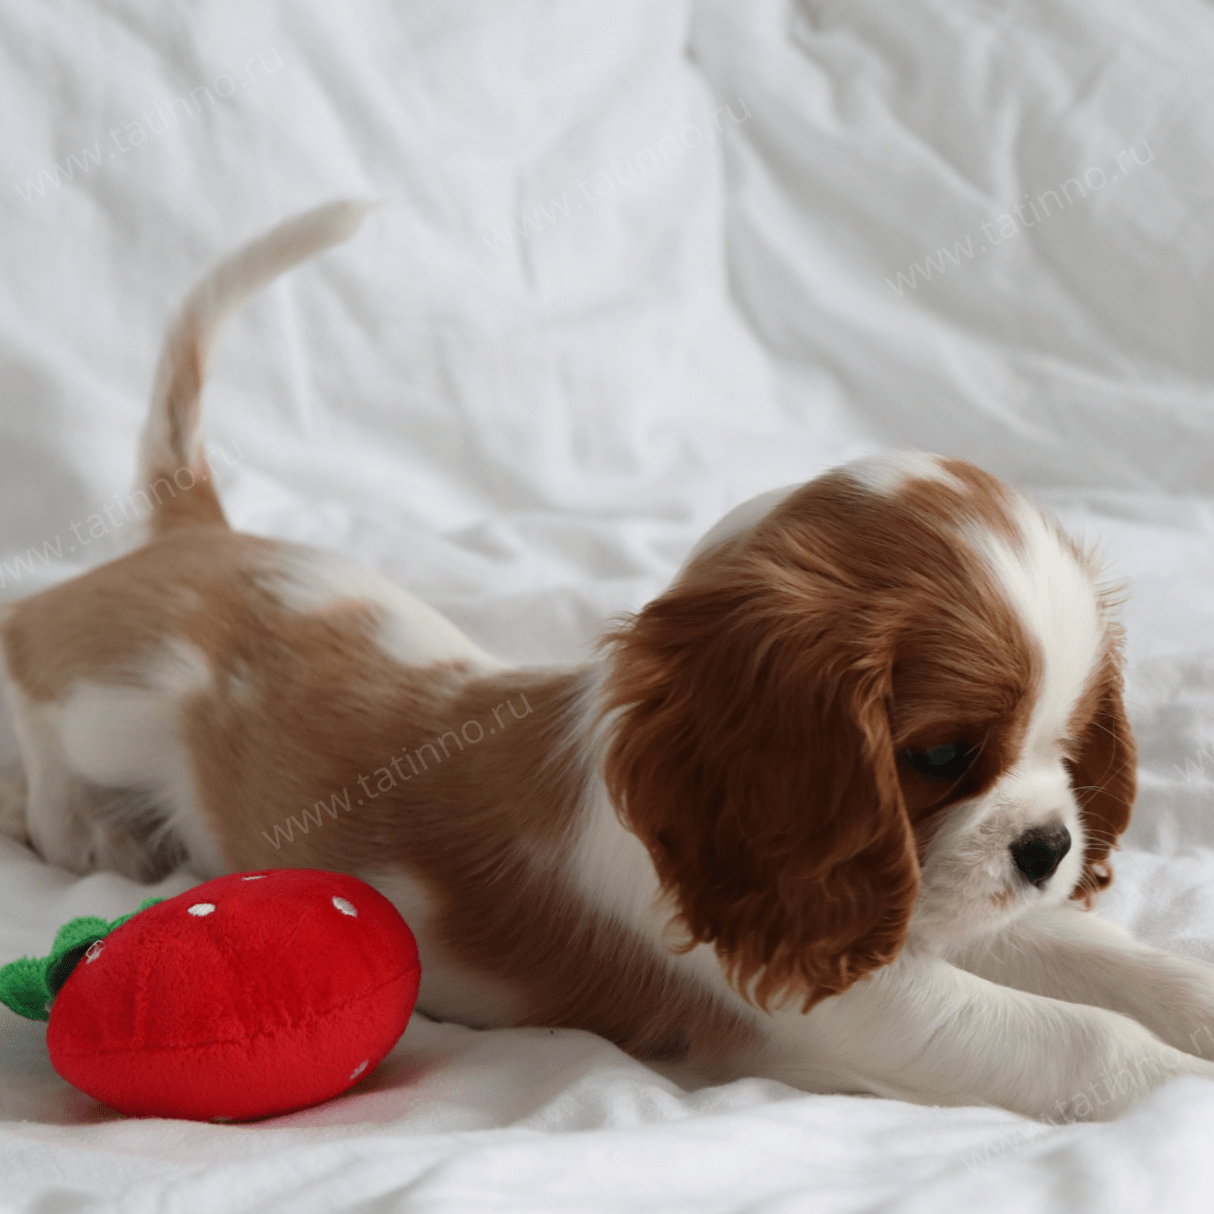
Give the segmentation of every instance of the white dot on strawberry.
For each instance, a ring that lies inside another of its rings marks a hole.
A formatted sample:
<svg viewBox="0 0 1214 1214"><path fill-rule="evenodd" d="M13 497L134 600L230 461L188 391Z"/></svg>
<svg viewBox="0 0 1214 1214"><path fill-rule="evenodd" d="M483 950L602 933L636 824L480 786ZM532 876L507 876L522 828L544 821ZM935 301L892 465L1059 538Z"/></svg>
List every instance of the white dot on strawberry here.
<svg viewBox="0 0 1214 1214"><path fill-rule="evenodd" d="M216 907L213 903L202 902L193 905L188 908L188 913L194 916L199 917L208 915L215 911Z"/></svg>
<svg viewBox="0 0 1214 1214"><path fill-rule="evenodd" d="M348 916L357 917L358 911L351 902L344 898L335 895L332 899L333 905L343 914Z"/></svg>

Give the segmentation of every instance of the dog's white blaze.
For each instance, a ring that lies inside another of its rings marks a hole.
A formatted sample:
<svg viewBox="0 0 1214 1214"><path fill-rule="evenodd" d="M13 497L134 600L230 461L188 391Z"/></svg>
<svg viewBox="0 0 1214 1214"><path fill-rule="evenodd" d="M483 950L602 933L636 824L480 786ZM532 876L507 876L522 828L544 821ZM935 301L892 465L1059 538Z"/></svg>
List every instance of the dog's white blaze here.
<svg viewBox="0 0 1214 1214"><path fill-rule="evenodd" d="M980 803L979 819L999 828L990 837L1009 873L1000 886L1021 897L1048 903L1065 901L1080 877L1086 838L1062 750L1070 718L1096 666L1107 636L1100 601L1089 571L1084 568L1057 529L1024 499L1017 496L1011 505L1020 540L1015 544L987 531L969 536L1037 648L1042 671L1020 757ZM1063 823L1072 835L1072 847L1045 888L1037 892L1017 882L1004 846L1025 829Z"/></svg>
<svg viewBox="0 0 1214 1214"><path fill-rule="evenodd" d="M859 484L875 493L893 496L912 480L936 481L962 493L967 490L966 484L940 465L940 457L927 453L911 451L900 451L851 461L842 470Z"/></svg>
<svg viewBox="0 0 1214 1214"><path fill-rule="evenodd" d="M1026 499L1015 497L1013 510L1021 541L1018 548L987 531L977 544L984 560L1035 643L1042 659L1042 683L1037 695L1025 745L1026 758L1054 755L1056 744L1064 738L1068 720L1094 668L1105 641L1105 626L1097 593L1088 571L1081 565L1059 532Z"/></svg>

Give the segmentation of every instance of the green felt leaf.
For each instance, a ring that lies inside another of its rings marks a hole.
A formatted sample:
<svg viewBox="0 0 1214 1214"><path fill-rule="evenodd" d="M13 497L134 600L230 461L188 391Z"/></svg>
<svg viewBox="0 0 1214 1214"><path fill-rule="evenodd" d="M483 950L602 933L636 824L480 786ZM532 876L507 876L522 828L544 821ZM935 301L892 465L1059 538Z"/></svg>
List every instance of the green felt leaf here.
<svg viewBox="0 0 1214 1214"><path fill-rule="evenodd" d="M163 900L156 898L144 899L136 911L109 921L93 916L79 917L62 926L57 933L50 954L44 958L23 957L0 968L0 1001L18 1014L30 1019L49 1020L49 1005L92 944L102 939L137 914Z"/></svg>
<svg viewBox="0 0 1214 1214"><path fill-rule="evenodd" d="M49 1020L48 1005L53 998L45 980L45 960L26 956L0 967L0 1001L17 1014L30 1019Z"/></svg>

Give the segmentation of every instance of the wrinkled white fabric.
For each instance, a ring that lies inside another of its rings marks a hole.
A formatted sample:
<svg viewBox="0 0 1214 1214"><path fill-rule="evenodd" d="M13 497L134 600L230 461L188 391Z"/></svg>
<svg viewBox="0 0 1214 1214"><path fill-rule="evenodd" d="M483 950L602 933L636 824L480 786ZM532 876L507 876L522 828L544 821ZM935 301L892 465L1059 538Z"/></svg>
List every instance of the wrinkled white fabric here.
<svg viewBox="0 0 1214 1214"><path fill-rule="evenodd" d="M884 447L914 447L964 456L1028 489L1106 555L1112 577L1126 580L1130 697L1142 748L1144 791L1103 912L1154 942L1214 962L1214 412L1209 182L1214 174L1214 8L1197 0L1020 0L818 0L392 3L170 6L25 5L0 1L0 426L0 599L13 598L88 568L136 541L130 480L157 344L171 308L213 259L284 216L335 196L377 196L383 204L355 239L280 281L235 318L215 362L204 410L224 502L236 526L355 555L436 604L486 647L515 662L567 661L587 654L602 623L659 591L700 533L744 497ZM46 1058L42 1027L0 1010L0 1209L84 1211L673 1211L1208 1210L1214 1086L1175 1081L1114 1125L1045 1127L990 1109L925 1109L884 1100L813 1096L760 1080L689 1092L588 1034L537 1030L480 1033L416 1018L390 1058L343 1100L249 1127L121 1119L59 1081ZM107 873L75 879L0 841L0 960L45 950L68 917L130 911L149 891Z"/></svg>

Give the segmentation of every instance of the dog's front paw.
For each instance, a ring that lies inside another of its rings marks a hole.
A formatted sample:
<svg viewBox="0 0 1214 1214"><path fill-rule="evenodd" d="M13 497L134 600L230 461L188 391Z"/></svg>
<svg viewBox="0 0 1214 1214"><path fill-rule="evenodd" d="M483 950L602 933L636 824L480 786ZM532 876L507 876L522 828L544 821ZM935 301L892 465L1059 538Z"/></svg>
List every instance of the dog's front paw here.
<svg viewBox="0 0 1214 1214"><path fill-rule="evenodd" d="M1134 1012L1137 1019L1168 1045L1196 1057L1214 1060L1214 966L1186 958L1164 954L1142 985Z"/></svg>
<svg viewBox="0 0 1214 1214"><path fill-rule="evenodd" d="M1214 1079L1214 1062L1206 1061L1145 1031L1143 1026L1122 1015L1085 1007L1081 1019L1087 1041L1076 1050L1076 1065L1068 1077L1072 1090L1061 1094L1050 1109L1038 1109L1030 1113L1050 1122L1103 1121L1120 1116L1155 1088L1182 1074Z"/></svg>

